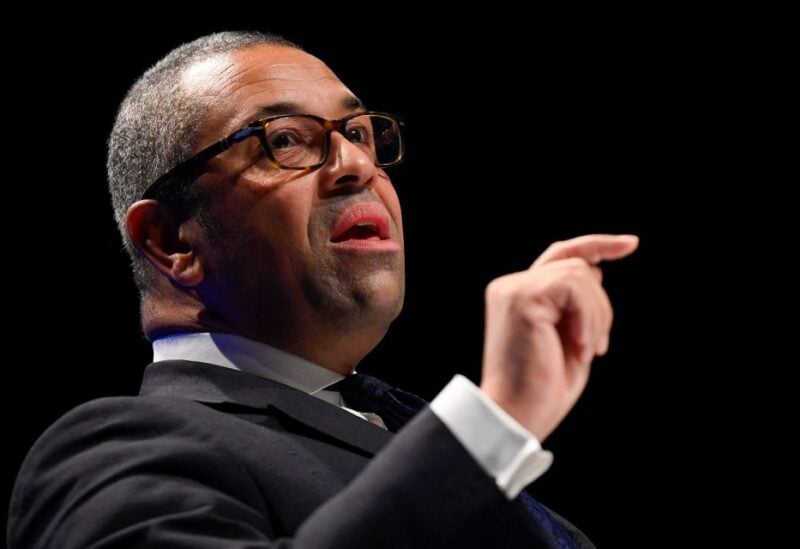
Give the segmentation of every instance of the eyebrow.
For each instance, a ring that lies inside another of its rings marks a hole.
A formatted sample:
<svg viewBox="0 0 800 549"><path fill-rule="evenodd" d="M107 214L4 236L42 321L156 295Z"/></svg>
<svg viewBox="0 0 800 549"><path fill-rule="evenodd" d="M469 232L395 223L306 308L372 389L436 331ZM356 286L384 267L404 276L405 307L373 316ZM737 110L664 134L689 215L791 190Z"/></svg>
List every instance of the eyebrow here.
<svg viewBox="0 0 800 549"><path fill-rule="evenodd" d="M256 113L256 117L261 117L288 114L303 114L307 112L300 104L292 102L277 102L271 104L260 106ZM340 101L340 105L346 110L355 111L366 108L361 100L354 96L347 96Z"/></svg>

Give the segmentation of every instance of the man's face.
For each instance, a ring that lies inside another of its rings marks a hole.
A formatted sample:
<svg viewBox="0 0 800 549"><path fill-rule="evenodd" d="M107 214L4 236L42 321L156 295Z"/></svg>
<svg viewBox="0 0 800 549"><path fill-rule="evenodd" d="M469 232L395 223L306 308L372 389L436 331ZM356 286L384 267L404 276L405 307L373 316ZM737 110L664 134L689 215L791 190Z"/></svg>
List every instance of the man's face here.
<svg viewBox="0 0 800 549"><path fill-rule="evenodd" d="M369 156L337 132L332 133L328 162L314 170L287 170L276 168L262 151L258 138L249 138L209 162L209 174L201 177L199 184L210 193L212 218L198 252L206 275L197 290L203 303L244 335L267 342L309 358L318 359L309 348L320 345L337 351L335 342L349 336L355 345L374 347L401 309L404 291L403 235L399 199L385 170L376 167ZM327 66L311 55L286 47L260 46L218 57L196 65L185 74L185 85L209 105L210 116L202 122L197 151L260 117L286 112L309 114L333 120L363 109L355 97Z"/></svg>

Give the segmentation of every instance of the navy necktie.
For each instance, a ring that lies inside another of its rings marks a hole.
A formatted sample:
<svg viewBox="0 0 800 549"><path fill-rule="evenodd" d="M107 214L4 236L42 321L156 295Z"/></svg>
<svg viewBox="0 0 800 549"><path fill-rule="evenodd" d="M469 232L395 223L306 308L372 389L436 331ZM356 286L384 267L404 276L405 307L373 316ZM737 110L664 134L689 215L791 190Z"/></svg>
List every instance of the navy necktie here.
<svg viewBox="0 0 800 549"><path fill-rule="evenodd" d="M396 432L428 404L423 398L391 386L373 377L361 374L352 374L328 388L340 392L347 406L359 411L375 413L382 419L389 431ZM572 549L576 547L572 539L562 525L537 501L529 494L523 490L519 496L522 504L533 520L546 530L559 549Z"/></svg>
<svg viewBox="0 0 800 549"><path fill-rule="evenodd" d="M428 404L424 399L408 392L393 387L373 377L360 374L352 374L328 388L340 392L346 404L357 411L375 413L381 418L389 431L396 432Z"/></svg>

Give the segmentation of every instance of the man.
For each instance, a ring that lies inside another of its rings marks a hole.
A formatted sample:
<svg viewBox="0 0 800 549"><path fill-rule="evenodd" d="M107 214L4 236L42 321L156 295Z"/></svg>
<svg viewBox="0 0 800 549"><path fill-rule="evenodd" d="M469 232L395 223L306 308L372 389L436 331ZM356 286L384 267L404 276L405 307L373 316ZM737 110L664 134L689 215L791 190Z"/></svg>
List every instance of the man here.
<svg viewBox="0 0 800 549"><path fill-rule="evenodd" d="M360 360L378 344L401 309L404 291L403 235L399 201L385 169L403 159L402 124L391 115L369 111L321 61L276 36L222 32L179 47L151 69L133 87L121 106L109 144L109 179L113 203L141 293L141 320L156 357L145 373L140 396L103 399L83 405L60 420L33 447L19 475L10 509L9 547L576 547L592 545L577 529L529 497L523 489L546 470L552 457L540 446L573 406L585 386L593 356L606 353L612 314L597 264L629 255L638 245L633 236L590 235L552 245L528 270L494 280L486 290L486 338L480 389L459 375L425 408L414 397L353 373Z"/></svg>

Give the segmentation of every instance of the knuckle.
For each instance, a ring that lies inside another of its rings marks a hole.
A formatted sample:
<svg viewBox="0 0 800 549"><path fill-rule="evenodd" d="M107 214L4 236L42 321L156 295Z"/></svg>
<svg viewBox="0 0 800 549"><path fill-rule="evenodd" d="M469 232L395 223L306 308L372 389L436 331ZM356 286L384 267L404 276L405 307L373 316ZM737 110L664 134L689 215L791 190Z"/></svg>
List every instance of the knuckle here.
<svg viewBox="0 0 800 549"><path fill-rule="evenodd" d="M566 274L566 275L574 277L582 277L591 274L591 267L588 262L581 258L573 257L574 258L569 258L562 261L562 266Z"/></svg>
<svg viewBox="0 0 800 549"><path fill-rule="evenodd" d="M486 287L485 292L485 297L487 301L494 301L502 299L507 299L513 292L513 283L512 285L509 275L497 278L489 282Z"/></svg>
<svg viewBox="0 0 800 549"><path fill-rule="evenodd" d="M523 309L529 303L536 300L540 292L540 285L537 281L537 277L523 276L517 273L515 274L507 275L493 280L486 286L485 295L487 302L498 303L503 303L508 307L512 309L519 310Z"/></svg>

